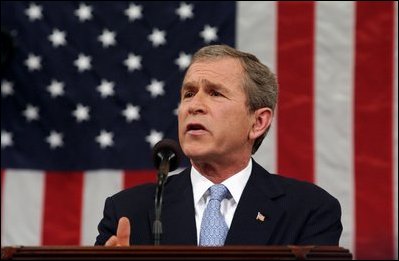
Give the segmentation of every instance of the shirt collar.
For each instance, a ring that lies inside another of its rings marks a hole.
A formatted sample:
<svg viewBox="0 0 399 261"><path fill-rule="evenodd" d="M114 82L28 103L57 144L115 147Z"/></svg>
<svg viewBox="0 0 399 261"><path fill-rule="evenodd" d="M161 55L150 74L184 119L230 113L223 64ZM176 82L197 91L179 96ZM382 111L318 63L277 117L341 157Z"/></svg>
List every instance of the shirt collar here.
<svg viewBox="0 0 399 261"><path fill-rule="evenodd" d="M237 173L233 175L221 183L226 186L235 202L238 203L242 194L242 193L251 173L252 169L252 159L250 159L246 167ZM207 191L210 186L215 184L209 180L199 173L197 169L193 165L191 168L191 179L193 190L194 203L198 204L200 200L205 200L204 195Z"/></svg>

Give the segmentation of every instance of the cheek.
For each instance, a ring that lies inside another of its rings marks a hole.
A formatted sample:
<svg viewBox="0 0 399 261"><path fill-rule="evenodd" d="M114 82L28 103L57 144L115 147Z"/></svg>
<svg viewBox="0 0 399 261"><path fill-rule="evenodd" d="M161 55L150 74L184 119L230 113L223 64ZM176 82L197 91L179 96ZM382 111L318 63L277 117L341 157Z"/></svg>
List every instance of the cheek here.
<svg viewBox="0 0 399 261"><path fill-rule="evenodd" d="M251 127L250 126L251 124L249 120L247 115L244 115L237 113L228 119L225 123L225 129L228 130L227 133L230 136L236 136L240 137L247 136L249 133Z"/></svg>
<svg viewBox="0 0 399 261"><path fill-rule="evenodd" d="M183 107L179 106L177 110L177 115L178 121L179 127L180 125L183 121L184 109Z"/></svg>
<svg viewBox="0 0 399 261"><path fill-rule="evenodd" d="M178 133L179 137L183 135L184 127L182 126L184 126L183 122L180 118L179 116L178 125Z"/></svg>
<svg viewBox="0 0 399 261"><path fill-rule="evenodd" d="M178 115L178 134L180 139L183 138L184 130L184 117L185 119L183 112L181 108L179 108Z"/></svg>

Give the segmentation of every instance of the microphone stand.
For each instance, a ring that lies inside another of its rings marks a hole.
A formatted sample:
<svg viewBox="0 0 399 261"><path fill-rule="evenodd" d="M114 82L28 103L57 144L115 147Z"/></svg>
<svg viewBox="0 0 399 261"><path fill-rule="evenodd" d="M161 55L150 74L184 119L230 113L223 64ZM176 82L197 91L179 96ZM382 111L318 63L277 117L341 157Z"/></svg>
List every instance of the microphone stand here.
<svg viewBox="0 0 399 261"><path fill-rule="evenodd" d="M168 156L164 157L159 153L158 156L162 158L160 165L158 173L158 178L156 190L155 203L155 219L153 223L154 245L160 245L160 238L162 233L163 233L162 229L161 214L162 201L163 195L164 185L168 176L168 174L170 167L170 160L175 156L172 152Z"/></svg>

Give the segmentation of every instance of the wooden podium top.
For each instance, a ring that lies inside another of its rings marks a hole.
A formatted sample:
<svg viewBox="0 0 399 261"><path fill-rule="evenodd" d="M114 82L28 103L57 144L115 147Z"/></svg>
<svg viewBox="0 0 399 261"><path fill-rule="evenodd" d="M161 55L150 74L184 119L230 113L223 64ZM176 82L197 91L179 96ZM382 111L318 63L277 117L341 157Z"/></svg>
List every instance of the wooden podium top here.
<svg viewBox="0 0 399 261"><path fill-rule="evenodd" d="M192 259L199 260L285 260L348 260L352 259L352 254L345 248L334 246L235 246L213 247L179 246L141 246L119 247L87 246L88 247L68 246L54 246L38 247L21 246L17 247L5 247L1 249L1 260L92 260L94 259L105 260L188 260Z"/></svg>

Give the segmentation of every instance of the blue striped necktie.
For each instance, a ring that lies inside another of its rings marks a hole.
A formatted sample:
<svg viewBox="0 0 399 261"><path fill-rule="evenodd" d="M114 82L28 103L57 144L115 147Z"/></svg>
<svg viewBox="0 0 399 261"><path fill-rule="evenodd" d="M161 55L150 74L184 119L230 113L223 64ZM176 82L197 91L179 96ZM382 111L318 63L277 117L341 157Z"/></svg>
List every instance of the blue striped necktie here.
<svg viewBox="0 0 399 261"><path fill-rule="evenodd" d="M228 227L223 216L220 211L221 201L229 195L229 191L224 185L220 184L216 184L209 188L210 192L210 199L204 212L201 224L200 237L200 246L223 246L228 232Z"/></svg>

